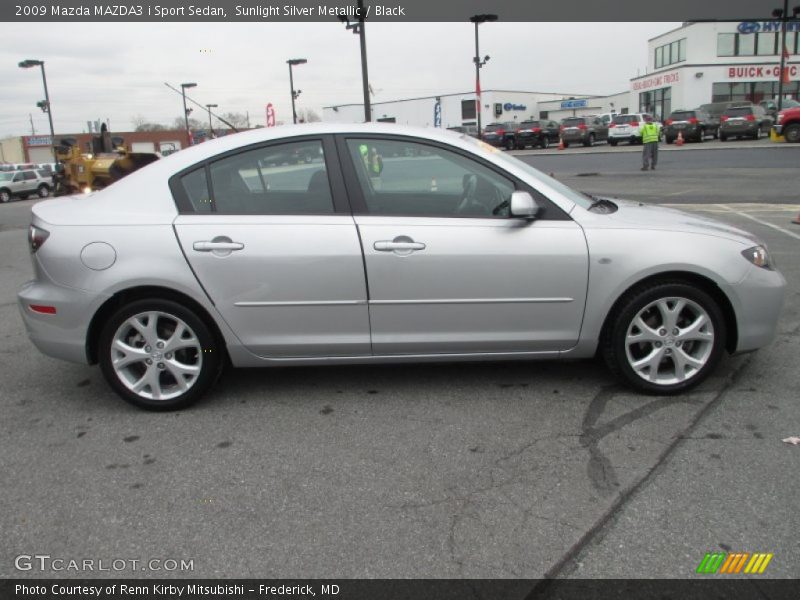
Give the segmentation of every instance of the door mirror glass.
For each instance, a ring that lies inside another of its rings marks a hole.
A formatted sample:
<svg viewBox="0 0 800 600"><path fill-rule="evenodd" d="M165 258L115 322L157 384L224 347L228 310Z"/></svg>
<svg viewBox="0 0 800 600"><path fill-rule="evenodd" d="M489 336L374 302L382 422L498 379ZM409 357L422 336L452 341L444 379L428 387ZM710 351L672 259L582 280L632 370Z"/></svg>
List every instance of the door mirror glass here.
<svg viewBox="0 0 800 600"><path fill-rule="evenodd" d="M540 208L532 196L527 191L514 191L511 196L510 207L511 216L519 218L532 219L536 218Z"/></svg>

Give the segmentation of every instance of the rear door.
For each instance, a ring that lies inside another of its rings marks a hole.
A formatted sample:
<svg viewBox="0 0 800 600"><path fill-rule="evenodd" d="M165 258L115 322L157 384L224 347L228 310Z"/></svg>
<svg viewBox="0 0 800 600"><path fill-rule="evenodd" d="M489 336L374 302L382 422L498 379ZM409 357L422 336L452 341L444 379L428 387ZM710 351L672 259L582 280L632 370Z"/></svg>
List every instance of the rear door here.
<svg viewBox="0 0 800 600"><path fill-rule="evenodd" d="M370 355L369 324L363 261L356 227L349 209L332 139L323 136L286 140L247 148L206 161L171 178L170 184L181 212L173 225L185 255L202 286L226 322L250 351L266 358L359 355Z"/></svg>
<svg viewBox="0 0 800 600"><path fill-rule="evenodd" d="M373 351L376 355L552 352L572 347L578 339L584 309L588 272L587 246L581 228L554 205L539 195L546 210L533 222L508 217L508 202L513 191L524 185L495 166L459 149L414 138L352 135L336 139L364 251L368 285ZM378 173L361 156L380 156L382 167Z"/></svg>

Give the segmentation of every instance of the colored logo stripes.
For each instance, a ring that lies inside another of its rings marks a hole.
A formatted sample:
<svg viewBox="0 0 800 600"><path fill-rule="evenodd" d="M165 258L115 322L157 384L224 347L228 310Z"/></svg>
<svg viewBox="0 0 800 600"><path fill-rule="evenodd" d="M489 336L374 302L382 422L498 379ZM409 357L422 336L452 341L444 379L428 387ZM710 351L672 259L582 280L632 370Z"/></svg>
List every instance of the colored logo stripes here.
<svg viewBox="0 0 800 600"><path fill-rule="evenodd" d="M764 572L773 557L773 553L749 553L745 552L733 553L718 552L716 553L706 553L696 571L699 574L760 574Z"/></svg>

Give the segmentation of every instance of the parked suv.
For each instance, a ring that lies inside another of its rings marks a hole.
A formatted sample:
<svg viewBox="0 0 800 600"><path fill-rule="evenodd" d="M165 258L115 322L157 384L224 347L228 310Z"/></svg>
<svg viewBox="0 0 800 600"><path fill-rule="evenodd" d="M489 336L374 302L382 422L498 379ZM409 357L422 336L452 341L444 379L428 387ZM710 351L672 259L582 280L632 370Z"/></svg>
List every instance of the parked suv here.
<svg viewBox="0 0 800 600"><path fill-rule="evenodd" d="M554 121L543 119L538 120L530 120L521 122L515 132L515 144L518 149L523 149L529 146L539 146L542 148L547 148L551 142L558 143L560 132L560 128L558 123Z"/></svg>
<svg viewBox="0 0 800 600"><path fill-rule="evenodd" d="M562 119L560 131L564 146L568 147L570 143L581 143L585 146L593 146L596 141L605 141L608 139L609 129L598 116L584 116L582 117L570 117Z"/></svg>
<svg viewBox="0 0 800 600"><path fill-rule="evenodd" d="M703 142L706 136L716 137L717 126L707 112L700 108L690 110L677 110L672 112L664 124L664 135L665 141L669 144L674 142L680 133L685 141L692 141Z"/></svg>
<svg viewBox="0 0 800 600"><path fill-rule="evenodd" d="M775 128L777 135L783 135L786 141L792 143L796 143L800 142L800 106L796 107L786 108L778 112Z"/></svg>
<svg viewBox="0 0 800 600"><path fill-rule="evenodd" d="M43 177L35 170L23 170L21 171L9 171L0 173L0 202L8 202L14 197L26 198L32 194L38 194L39 197L44 198L49 197L52 187L52 181L47 177Z"/></svg>
<svg viewBox="0 0 800 600"><path fill-rule="evenodd" d="M652 115L645 113L635 113L631 114L623 114L615 115L612 122L609 125L609 131L608 144L615 146L622 141L627 141L631 144L642 143L642 137L640 131L640 127L648 117L652 118ZM661 136L662 128L661 124L654 120L654 122L659 129L659 137Z"/></svg>
<svg viewBox="0 0 800 600"><path fill-rule="evenodd" d="M739 139L745 136L758 139L763 135L767 135L774 121L762 106L749 104L729 107L721 117L719 137L721 141L726 141L730 136Z"/></svg>
<svg viewBox="0 0 800 600"><path fill-rule="evenodd" d="M481 138L484 142L497 147L503 147L509 150L513 149L515 145L515 131L518 125L513 122L506 122L504 123L490 123L484 129Z"/></svg>

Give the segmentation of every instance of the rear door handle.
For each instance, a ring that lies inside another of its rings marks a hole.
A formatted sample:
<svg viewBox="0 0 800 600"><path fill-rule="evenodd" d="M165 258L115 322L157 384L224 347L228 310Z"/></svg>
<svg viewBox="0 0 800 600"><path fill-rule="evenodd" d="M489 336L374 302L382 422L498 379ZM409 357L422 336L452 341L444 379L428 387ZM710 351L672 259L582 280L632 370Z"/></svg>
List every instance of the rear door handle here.
<svg viewBox="0 0 800 600"><path fill-rule="evenodd" d="M230 241L197 241L193 243L193 250L201 252L224 251L235 251L244 249L244 244Z"/></svg>
<svg viewBox="0 0 800 600"><path fill-rule="evenodd" d="M382 241L376 241L373 246L376 251L392 251L403 250L407 251L424 250L427 246L423 243L417 242L409 242L403 241L399 242L393 241L386 240Z"/></svg>

